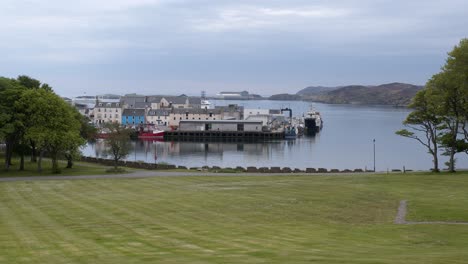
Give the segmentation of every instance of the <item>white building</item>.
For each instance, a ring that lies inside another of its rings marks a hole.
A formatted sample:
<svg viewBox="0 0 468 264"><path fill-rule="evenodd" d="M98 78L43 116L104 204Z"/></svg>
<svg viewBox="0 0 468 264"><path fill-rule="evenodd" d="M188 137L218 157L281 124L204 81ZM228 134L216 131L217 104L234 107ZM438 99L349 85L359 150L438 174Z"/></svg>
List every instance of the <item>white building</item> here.
<svg viewBox="0 0 468 264"><path fill-rule="evenodd" d="M244 120L259 121L261 121L264 126L271 125L274 121L278 121L280 122L284 121L284 115L280 113L282 112L280 110L270 109L244 109Z"/></svg>
<svg viewBox="0 0 468 264"><path fill-rule="evenodd" d="M96 124L101 124L110 122L114 122L121 123L121 117L122 111L121 104L118 102L112 102L114 103L109 102L105 103L106 102L97 102L93 110L94 118L93 122Z"/></svg>
<svg viewBox="0 0 468 264"><path fill-rule="evenodd" d="M170 110L160 109L151 109L147 112L146 117L146 123L148 124L152 124L164 126L168 126L169 125L170 117Z"/></svg>
<svg viewBox="0 0 468 264"><path fill-rule="evenodd" d="M236 131L240 132L245 131L249 132L254 131L258 132L262 131L262 121L231 120L182 120L179 124L179 130L182 131Z"/></svg>
<svg viewBox="0 0 468 264"><path fill-rule="evenodd" d="M185 120L193 120L191 121L200 120L222 120L222 109L211 109L191 108L173 108L169 116L169 125L171 126L178 127L180 121Z"/></svg>

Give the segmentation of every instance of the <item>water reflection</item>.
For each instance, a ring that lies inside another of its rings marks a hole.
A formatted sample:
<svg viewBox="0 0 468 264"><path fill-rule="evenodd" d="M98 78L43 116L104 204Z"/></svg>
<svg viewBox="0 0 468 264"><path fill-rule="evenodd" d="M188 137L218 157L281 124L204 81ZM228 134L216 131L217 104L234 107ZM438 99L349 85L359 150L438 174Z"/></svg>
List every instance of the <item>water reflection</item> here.
<svg viewBox="0 0 468 264"><path fill-rule="evenodd" d="M132 161L143 161L151 163L165 162L178 165L182 165L192 167L208 165L213 166L233 167L240 166L288 166L302 168L306 167L308 156L301 152L308 152L319 136L312 137L305 137L295 140L288 140L261 142L170 142L139 140L131 142L131 154L125 159ZM105 145L104 140L99 140L94 143L89 143L84 150L85 155L92 153L97 157L104 158L109 158L105 152Z"/></svg>

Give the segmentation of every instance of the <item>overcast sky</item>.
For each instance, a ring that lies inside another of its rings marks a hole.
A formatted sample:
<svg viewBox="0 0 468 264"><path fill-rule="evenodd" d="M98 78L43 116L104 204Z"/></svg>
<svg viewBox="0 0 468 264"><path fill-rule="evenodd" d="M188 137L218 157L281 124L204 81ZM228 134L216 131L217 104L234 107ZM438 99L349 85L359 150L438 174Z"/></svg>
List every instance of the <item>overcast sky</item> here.
<svg viewBox="0 0 468 264"><path fill-rule="evenodd" d="M53 0L0 0L0 76L13 77L26 74L52 85L57 93L67 96L102 93L187 94L198 95L204 89L210 94L231 90L246 90L264 95L287 92L294 93L309 85L331 86L353 84L379 84L391 82L403 82L422 84L442 66L448 52L463 38L468 36L468 0L410 0L342 0L334 1L316 0L234 0L85 0L75 1Z"/></svg>

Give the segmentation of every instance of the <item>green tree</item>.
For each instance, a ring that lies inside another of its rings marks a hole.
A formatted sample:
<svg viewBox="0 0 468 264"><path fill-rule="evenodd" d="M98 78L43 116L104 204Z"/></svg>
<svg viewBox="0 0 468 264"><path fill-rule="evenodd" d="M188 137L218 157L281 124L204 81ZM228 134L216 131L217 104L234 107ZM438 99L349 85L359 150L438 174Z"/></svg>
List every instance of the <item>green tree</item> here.
<svg viewBox="0 0 468 264"><path fill-rule="evenodd" d="M113 157L114 165L114 169L117 170L118 166L118 162L123 158L124 158L129 154L130 148L130 136L132 131L123 127L117 123L104 123L104 129L107 133L107 138L106 136L105 142L107 149L107 153Z"/></svg>
<svg viewBox="0 0 468 264"><path fill-rule="evenodd" d="M421 91L416 96L412 105L415 109L404 122L405 125L418 125L413 129L425 134L425 140L423 140L413 133L407 130L403 130L397 131L397 134L416 139L429 149L429 153L433 154L434 164L437 160L437 150L440 146L444 151L442 154L449 157L447 164L449 171L455 172L455 154L462 152L468 155L468 54L468 39L462 39L459 44L452 51L448 53L448 57L446 62L439 73L433 75L426 85L425 89ZM436 163L433 168L436 169Z"/></svg>
<svg viewBox="0 0 468 264"><path fill-rule="evenodd" d="M66 152L79 148L84 142L80 135L80 122L76 117L75 110L58 96L49 90L43 89L37 89L33 90L26 90L21 98L16 104L18 109L23 109L24 115L28 116L29 124L25 133L25 138L35 142L39 151L38 171L42 171L42 157L46 151L52 161L52 170L55 174L60 172L58 165L58 158Z"/></svg>
<svg viewBox="0 0 468 264"><path fill-rule="evenodd" d="M444 150L443 154L449 157L448 166L449 171L455 172L455 155L460 152L468 152L467 135L466 129L468 117L467 109L468 99L468 39L463 39L448 55L446 63L441 72L433 76L434 81L432 86L427 89L436 90L439 95L437 101L441 106L439 115L442 117L442 121L440 143Z"/></svg>
<svg viewBox="0 0 468 264"><path fill-rule="evenodd" d="M6 143L5 160L5 169L9 170L13 153L16 145L20 140L23 134L23 130L24 126L17 115L17 110L14 103L20 99L25 88L16 81L17 80L0 77L0 138Z"/></svg>
<svg viewBox="0 0 468 264"><path fill-rule="evenodd" d="M38 80L30 77L26 75L19 75L16 80L19 84L28 89L42 89L53 93L53 89L46 83L42 83ZM37 161L36 144L32 139L29 143L31 147L31 159L32 163ZM25 155L22 153L20 153L20 155ZM26 145L26 142L22 143Z"/></svg>
<svg viewBox="0 0 468 264"><path fill-rule="evenodd" d="M46 83L42 83L38 80L25 75L21 75L17 77L17 79L18 83L28 89L43 89L50 92L53 92L53 89Z"/></svg>
<svg viewBox="0 0 468 264"><path fill-rule="evenodd" d="M416 95L410 105L413 110L403 122L404 126L412 130L404 129L397 131L396 134L398 135L416 140L424 146L432 156L433 160L433 172L439 172L438 149L439 136L438 128L442 122L438 115L439 109L438 111L439 106L434 100L437 96L427 90L421 90ZM431 85L432 80L430 80L427 85Z"/></svg>
<svg viewBox="0 0 468 264"><path fill-rule="evenodd" d="M93 141L95 140L97 136L98 130L92 123L89 117L84 116L77 111L75 111L76 113L76 117L80 122L81 126L80 129L80 133L81 137L88 141Z"/></svg>

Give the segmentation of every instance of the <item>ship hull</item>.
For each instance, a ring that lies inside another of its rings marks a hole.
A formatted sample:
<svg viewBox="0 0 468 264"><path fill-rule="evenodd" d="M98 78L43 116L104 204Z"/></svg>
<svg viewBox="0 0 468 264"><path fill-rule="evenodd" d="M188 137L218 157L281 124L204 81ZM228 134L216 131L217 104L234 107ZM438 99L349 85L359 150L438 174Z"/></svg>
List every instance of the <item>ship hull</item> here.
<svg viewBox="0 0 468 264"><path fill-rule="evenodd" d="M164 131L159 131L157 132L141 132L138 134L138 138L143 139L154 139L163 138L164 136Z"/></svg>
<svg viewBox="0 0 468 264"><path fill-rule="evenodd" d="M315 118L305 118L304 121L305 132L308 134L314 134L319 132L321 128L322 127L318 125L317 126Z"/></svg>

